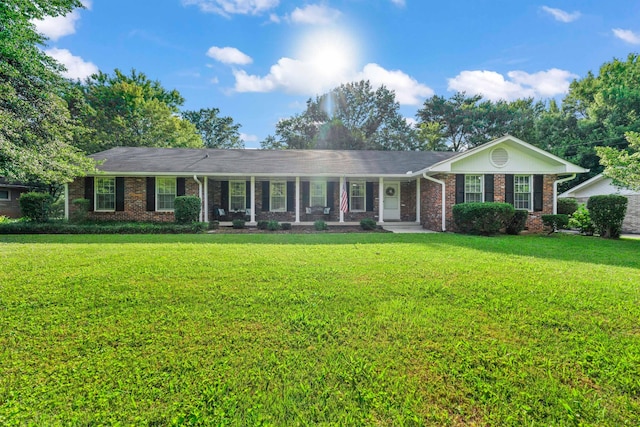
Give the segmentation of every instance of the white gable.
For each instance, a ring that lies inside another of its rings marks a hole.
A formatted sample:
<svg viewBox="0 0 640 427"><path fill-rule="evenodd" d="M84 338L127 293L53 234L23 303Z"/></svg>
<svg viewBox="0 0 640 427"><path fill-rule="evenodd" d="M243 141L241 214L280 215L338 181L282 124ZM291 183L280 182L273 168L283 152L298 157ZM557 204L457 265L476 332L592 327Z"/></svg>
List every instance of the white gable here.
<svg viewBox="0 0 640 427"><path fill-rule="evenodd" d="M570 197L575 198L587 198L596 195L604 195L617 194L627 196L629 195L640 194L639 192L623 188L616 187L610 178L607 178L600 174L592 178L565 192L557 197L564 198Z"/></svg>

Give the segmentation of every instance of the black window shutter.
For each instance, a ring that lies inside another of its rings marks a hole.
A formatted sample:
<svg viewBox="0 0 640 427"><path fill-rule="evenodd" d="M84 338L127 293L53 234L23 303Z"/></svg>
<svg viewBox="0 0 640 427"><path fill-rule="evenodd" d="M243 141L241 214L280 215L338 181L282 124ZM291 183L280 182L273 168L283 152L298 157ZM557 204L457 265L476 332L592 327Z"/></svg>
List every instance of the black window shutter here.
<svg viewBox="0 0 640 427"><path fill-rule="evenodd" d="M184 196L186 193L186 182L184 177L180 177L176 179L176 195L179 196Z"/></svg>
<svg viewBox="0 0 640 427"><path fill-rule="evenodd" d="M147 177L146 182L146 211L155 211L155 177Z"/></svg>
<svg viewBox="0 0 640 427"><path fill-rule="evenodd" d="M246 209L250 209L251 207L251 181L246 181L246 185L245 196L246 196L245 207Z"/></svg>
<svg viewBox="0 0 640 427"><path fill-rule="evenodd" d="M261 208L263 212L266 212L270 210L270 181L263 181L262 184L262 208Z"/></svg>
<svg viewBox="0 0 640 427"><path fill-rule="evenodd" d="M506 174L505 177L505 202L513 205L514 203L514 175L512 174Z"/></svg>
<svg viewBox="0 0 640 427"><path fill-rule="evenodd" d="M456 174L456 196L455 203L457 204L464 203L464 197L465 191L464 193L465 175L463 174Z"/></svg>
<svg viewBox="0 0 640 427"><path fill-rule="evenodd" d="M326 186L327 192L327 207L329 207L334 210L334 182L327 182Z"/></svg>
<svg viewBox="0 0 640 427"><path fill-rule="evenodd" d="M94 211L94 178L92 177L85 177L85 196L84 194L85 199L89 200L89 211Z"/></svg>
<svg viewBox="0 0 640 427"><path fill-rule="evenodd" d="M534 175L533 190L533 194L534 198L533 205L534 211L543 211L543 175Z"/></svg>
<svg viewBox="0 0 640 427"><path fill-rule="evenodd" d="M225 210L229 210L229 181L221 181L221 197L220 204L221 208Z"/></svg>
<svg viewBox="0 0 640 427"><path fill-rule="evenodd" d="M485 202L494 202L494 175L492 174L485 174L484 177Z"/></svg>
<svg viewBox="0 0 640 427"><path fill-rule="evenodd" d="M350 183L347 181L346 180L344 189L345 188L347 199L347 206L350 207ZM342 197L341 192L343 190L340 190L339 195L340 201L342 200L341 197ZM338 208L340 207L339 205ZM366 199L366 195L365 198ZM365 201L366 204L366 200Z"/></svg>
<svg viewBox="0 0 640 427"><path fill-rule="evenodd" d="M287 190L287 211L292 212L296 211L295 210L295 182L293 181L287 181L286 187L287 186L286 192Z"/></svg>
<svg viewBox="0 0 640 427"><path fill-rule="evenodd" d="M374 209L374 187L373 182L366 182L366 211L372 212Z"/></svg>
<svg viewBox="0 0 640 427"><path fill-rule="evenodd" d="M124 177L116 177L115 180L115 211L124 211L125 199L125 194Z"/></svg>
<svg viewBox="0 0 640 427"><path fill-rule="evenodd" d="M305 181L301 183L302 189L302 198L301 196L302 203L302 207L309 207L310 199L310 185L309 181Z"/></svg>

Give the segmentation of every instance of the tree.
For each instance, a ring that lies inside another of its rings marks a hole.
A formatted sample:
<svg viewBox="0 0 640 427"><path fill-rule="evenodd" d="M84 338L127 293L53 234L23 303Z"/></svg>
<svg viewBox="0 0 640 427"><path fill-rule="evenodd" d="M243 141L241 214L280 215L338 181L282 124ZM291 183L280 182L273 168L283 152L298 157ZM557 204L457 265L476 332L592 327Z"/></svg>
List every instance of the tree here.
<svg viewBox="0 0 640 427"><path fill-rule="evenodd" d="M240 148L244 148L244 143L240 137L239 129L242 125L234 123L232 117L219 117L220 110L217 108L201 109L197 111L186 111L182 112L182 118L194 124L201 137L206 148L220 148L225 149Z"/></svg>
<svg viewBox="0 0 640 427"><path fill-rule="evenodd" d="M596 147L597 154L601 157L600 163L605 167L603 174L612 179L615 184L635 190L640 190L640 133L634 132L627 132L626 137L629 144L629 150L617 150L611 147Z"/></svg>
<svg viewBox="0 0 640 427"><path fill-rule="evenodd" d="M89 132L75 133L74 145L89 154L119 146L178 147L203 148L203 142L194 124L178 116L178 108L184 101L177 91L164 89L159 82L149 80L146 75L132 70L129 76L116 69L113 76L100 72L91 76L84 81L76 83L73 90L68 91L66 97L70 110Z"/></svg>
<svg viewBox="0 0 640 427"><path fill-rule="evenodd" d="M276 134L279 138L274 145L271 141L267 141L268 147L283 146L289 149L305 149L309 148L326 149L411 150L418 148L418 142L414 131L399 113L399 105L395 100L395 93L383 86L375 90L367 80L353 83L344 84L323 95L307 101L307 107L304 113L280 121L276 127Z"/></svg>
<svg viewBox="0 0 640 427"><path fill-rule="evenodd" d="M38 48L47 40L36 31L31 21L49 16L62 16L81 6L80 0L14 0L0 3L0 175L13 180L45 185L53 185L69 182L75 177L93 170L94 163L71 145L72 135L76 129L65 104L60 95L67 83L60 73L64 68Z"/></svg>

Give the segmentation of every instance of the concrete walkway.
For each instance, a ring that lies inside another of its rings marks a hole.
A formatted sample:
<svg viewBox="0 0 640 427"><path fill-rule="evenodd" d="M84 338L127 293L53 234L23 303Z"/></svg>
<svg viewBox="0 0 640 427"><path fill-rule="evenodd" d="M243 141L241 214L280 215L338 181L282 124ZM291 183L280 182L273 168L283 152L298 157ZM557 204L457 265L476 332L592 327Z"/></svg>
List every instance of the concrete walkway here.
<svg viewBox="0 0 640 427"><path fill-rule="evenodd" d="M428 230L423 228L421 224L404 222L404 223L383 223L383 229L395 233L435 233L434 231Z"/></svg>

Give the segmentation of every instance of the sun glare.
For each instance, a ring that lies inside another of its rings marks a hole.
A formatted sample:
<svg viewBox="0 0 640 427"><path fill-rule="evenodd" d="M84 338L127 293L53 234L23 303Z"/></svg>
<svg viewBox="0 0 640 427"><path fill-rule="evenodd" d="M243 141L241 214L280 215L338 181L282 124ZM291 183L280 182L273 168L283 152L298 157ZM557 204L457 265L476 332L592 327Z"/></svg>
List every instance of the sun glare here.
<svg viewBox="0 0 640 427"><path fill-rule="evenodd" d="M333 80L338 81L355 73L357 64L357 49L352 37L344 31L336 30L325 30L310 33L303 37L298 47L298 58L312 67L315 75L321 76L328 80Z"/></svg>

